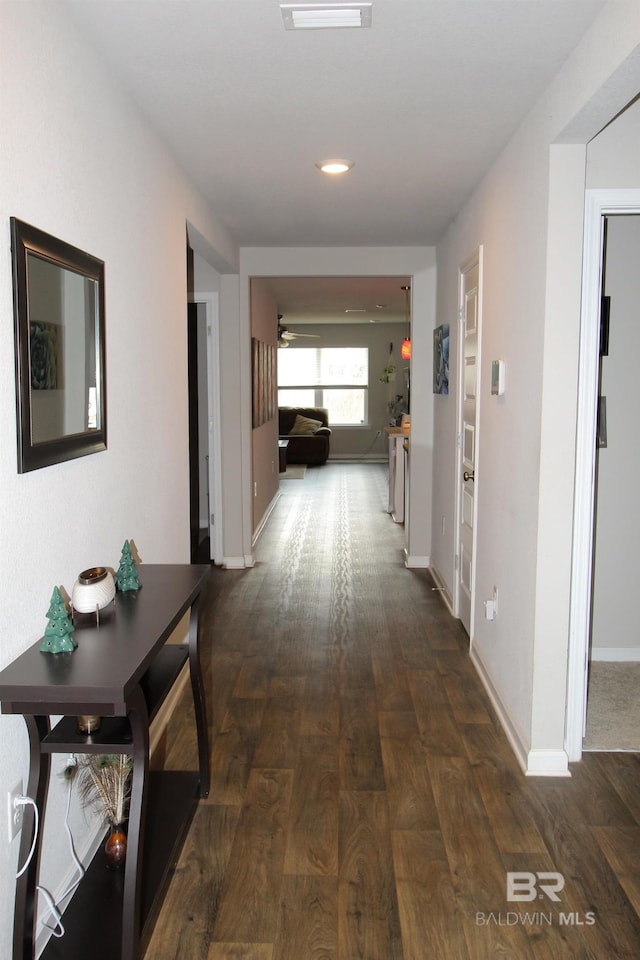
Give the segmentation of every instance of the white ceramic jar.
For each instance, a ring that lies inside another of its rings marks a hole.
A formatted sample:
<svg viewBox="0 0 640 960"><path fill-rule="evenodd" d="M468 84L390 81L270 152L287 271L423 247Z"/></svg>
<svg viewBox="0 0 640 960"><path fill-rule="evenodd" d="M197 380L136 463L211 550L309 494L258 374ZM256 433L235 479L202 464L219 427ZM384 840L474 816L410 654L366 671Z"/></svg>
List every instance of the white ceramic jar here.
<svg viewBox="0 0 640 960"><path fill-rule="evenodd" d="M94 613L98 610L103 608L114 600L116 589L115 580L111 571L104 567L94 567L81 572L72 590L71 602L74 610L81 613Z"/></svg>

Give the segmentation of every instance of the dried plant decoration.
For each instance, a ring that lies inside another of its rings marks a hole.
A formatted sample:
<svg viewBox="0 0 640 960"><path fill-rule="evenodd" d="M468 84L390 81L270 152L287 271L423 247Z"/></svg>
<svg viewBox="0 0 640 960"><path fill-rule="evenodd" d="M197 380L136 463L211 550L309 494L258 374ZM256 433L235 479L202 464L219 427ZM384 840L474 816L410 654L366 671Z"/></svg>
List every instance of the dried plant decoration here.
<svg viewBox="0 0 640 960"><path fill-rule="evenodd" d="M132 758L124 754L101 754L99 755L81 755L78 759L77 769L75 775L80 799L85 806L93 808L107 820L110 825L123 824L127 818L131 784Z"/></svg>

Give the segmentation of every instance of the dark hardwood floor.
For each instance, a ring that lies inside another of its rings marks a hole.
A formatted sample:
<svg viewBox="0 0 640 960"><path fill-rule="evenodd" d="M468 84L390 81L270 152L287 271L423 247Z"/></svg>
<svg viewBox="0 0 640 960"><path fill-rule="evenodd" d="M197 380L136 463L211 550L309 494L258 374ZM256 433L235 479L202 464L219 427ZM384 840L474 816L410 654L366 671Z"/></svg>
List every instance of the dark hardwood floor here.
<svg viewBox="0 0 640 960"><path fill-rule="evenodd" d="M282 495L256 549L257 565L249 571L216 571L201 614L212 758L212 788L208 801L200 803L146 955L149 960L458 960L589 958L609 960L640 957L640 762L635 754L586 754L569 779L525 779L470 662L466 634L449 615L427 572L403 567L403 534L386 513L386 466L332 463L308 470L304 481L281 481ZM167 729L165 764L180 766L195 753L188 696ZM507 873L525 873L518 891L532 890L532 901L507 900ZM553 894L560 882L541 873L562 874L564 889Z"/></svg>

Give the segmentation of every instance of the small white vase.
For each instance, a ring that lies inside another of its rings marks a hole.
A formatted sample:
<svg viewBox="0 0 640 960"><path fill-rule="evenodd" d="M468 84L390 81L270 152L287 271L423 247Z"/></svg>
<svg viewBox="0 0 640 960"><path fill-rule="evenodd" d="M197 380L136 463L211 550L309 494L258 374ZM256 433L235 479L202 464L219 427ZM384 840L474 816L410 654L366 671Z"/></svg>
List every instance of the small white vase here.
<svg viewBox="0 0 640 960"><path fill-rule="evenodd" d="M115 580L111 571L103 567L95 567L84 571L80 574L72 590L71 602L74 610L81 613L94 613L98 610L103 608L113 601L116 591Z"/></svg>

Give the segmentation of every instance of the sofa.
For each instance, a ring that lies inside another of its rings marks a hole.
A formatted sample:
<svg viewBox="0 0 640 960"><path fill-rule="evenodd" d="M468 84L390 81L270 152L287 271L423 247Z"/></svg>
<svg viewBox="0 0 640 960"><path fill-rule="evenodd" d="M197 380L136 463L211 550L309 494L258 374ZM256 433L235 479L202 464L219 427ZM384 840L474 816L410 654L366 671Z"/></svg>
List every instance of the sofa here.
<svg viewBox="0 0 640 960"><path fill-rule="evenodd" d="M331 430L329 426L328 410L323 408L281 407L278 411L279 421L279 439L288 441L286 452L286 463L317 465L325 463L329 455Z"/></svg>

